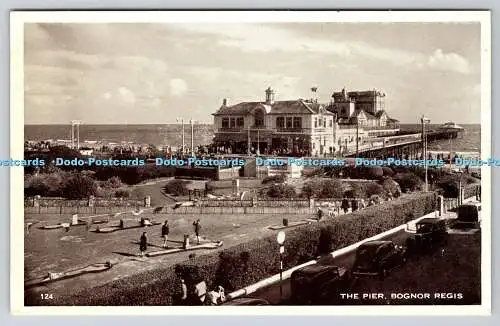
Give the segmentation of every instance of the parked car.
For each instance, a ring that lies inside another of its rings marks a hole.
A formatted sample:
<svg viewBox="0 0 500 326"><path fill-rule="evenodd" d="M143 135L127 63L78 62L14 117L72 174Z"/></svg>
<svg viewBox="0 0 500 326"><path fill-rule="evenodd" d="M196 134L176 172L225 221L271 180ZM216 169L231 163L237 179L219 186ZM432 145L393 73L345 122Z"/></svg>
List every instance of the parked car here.
<svg viewBox="0 0 500 326"><path fill-rule="evenodd" d="M243 297L245 298L237 298L233 300L228 301L222 304L224 306L257 306L270 305L269 302L263 299L255 298L249 298Z"/></svg>
<svg viewBox="0 0 500 326"><path fill-rule="evenodd" d="M293 272L291 276L291 303L297 305L326 304L336 297L336 294L348 289L350 282L349 272L346 268L329 265L324 265L314 264L299 269Z"/></svg>
<svg viewBox="0 0 500 326"><path fill-rule="evenodd" d="M353 266L352 273L355 276L363 276L367 275L384 277L388 275L389 271L396 267L405 263L406 261L406 249L401 246L396 245L391 241L378 241L369 241L362 244L357 248L355 262Z"/></svg>
<svg viewBox="0 0 500 326"><path fill-rule="evenodd" d="M452 227L456 229L473 228L480 228L480 217L481 205L478 201L477 203L472 203L461 205L457 208L457 217Z"/></svg>
<svg viewBox="0 0 500 326"><path fill-rule="evenodd" d="M446 222L446 220L438 218L424 218L416 223L415 232L410 234L406 241L406 247L409 252L415 252L421 250L427 250L439 246L446 244L448 240L448 228Z"/></svg>

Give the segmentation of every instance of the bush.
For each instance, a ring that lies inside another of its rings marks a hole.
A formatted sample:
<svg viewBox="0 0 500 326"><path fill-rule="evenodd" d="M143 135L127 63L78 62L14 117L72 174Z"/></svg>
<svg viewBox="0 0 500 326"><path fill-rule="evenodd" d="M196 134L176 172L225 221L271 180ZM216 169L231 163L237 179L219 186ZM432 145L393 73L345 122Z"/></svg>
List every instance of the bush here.
<svg viewBox="0 0 500 326"><path fill-rule="evenodd" d="M103 185L108 188L118 188L122 187L122 183L119 177L115 176L114 176L105 181Z"/></svg>
<svg viewBox="0 0 500 326"><path fill-rule="evenodd" d="M379 184L377 183L371 182L365 185L365 193L367 197L371 197L373 195L378 195L380 196L385 195L385 191L383 187Z"/></svg>
<svg viewBox="0 0 500 326"><path fill-rule="evenodd" d="M396 182L391 178L385 178L385 179L381 181L381 185L385 191L387 193L392 195L393 197L398 198L401 194L402 193L401 188L397 182Z"/></svg>
<svg viewBox="0 0 500 326"><path fill-rule="evenodd" d="M319 179L317 180L312 180L308 182L302 187L302 191L301 196L308 198L314 197L321 198L342 198L342 184L339 180L335 179L325 179L323 180Z"/></svg>
<svg viewBox="0 0 500 326"><path fill-rule="evenodd" d="M79 173L73 173L65 182L63 188L62 194L65 198L70 199L82 199L87 198L91 196L96 196L98 187L96 182L91 178L87 176L82 175Z"/></svg>
<svg viewBox="0 0 500 326"><path fill-rule="evenodd" d="M198 256L178 267L163 267L113 281L104 285L94 287L66 296L58 296L52 301L41 301L37 293L32 294L28 293L25 297L25 304L64 305L90 306L97 305L107 306L112 305L173 305L179 292L179 275L181 271L186 279L202 279L206 281L209 290L220 284L229 292L256 282L279 272L279 264L278 245L274 235L267 235L226 249L221 252ZM315 258L319 255L342 248L408 222L413 218L427 214L435 210L437 201L434 193L419 194L369 207L363 210L320 222L295 228L287 232L287 249L283 257L284 267L287 269Z"/></svg>
<svg viewBox="0 0 500 326"><path fill-rule="evenodd" d="M283 175L273 175L275 176L270 176L266 177L262 180L262 184L277 183L284 183L285 179L285 176Z"/></svg>
<svg viewBox="0 0 500 326"><path fill-rule="evenodd" d="M190 182L185 180L176 179L169 181L164 187L164 191L169 194L176 196L187 195L189 192L187 186Z"/></svg>
<svg viewBox="0 0 500 326"><path fill-rule="evenodd" d="M296 197L296 192L294 187L290 185L279 184L275 184L275 185L270 186L266 193L267 196L273 198L292 198Z"/></svg>
<svg viewBox="0 0 500 326"><path fill-rule="evenodd" d="M416 175L413 173L410 172L406 173L400 173L396 175L395 174L394 180L398 183L401 188L402 191L405 192L412 191L421 190L424 183L422 179L421 179Z"/></svg>
<svg viewBox="0 0 500 326"><path fill-rule="evenodd" d="M119 189L115 191L114 196L117 198L129 198L130 196L130 191L127 189Z"/></svg>
<svg viewBox="0 0 500 326"><path fill-rule="evenodd" d="M383 175L389 177L390 177L394 176L395 172L389 167L385 166L382 167Z"/></svg>

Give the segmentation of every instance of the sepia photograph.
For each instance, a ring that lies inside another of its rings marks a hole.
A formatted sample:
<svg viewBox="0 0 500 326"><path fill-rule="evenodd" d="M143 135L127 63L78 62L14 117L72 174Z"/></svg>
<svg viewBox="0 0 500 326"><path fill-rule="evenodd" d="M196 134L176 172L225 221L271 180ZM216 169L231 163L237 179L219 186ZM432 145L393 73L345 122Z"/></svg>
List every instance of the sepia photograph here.
<svg viewBox="0 0 500 326"><path fill-rule="evenodd" d="M46 12L11 12L11 158L1 164L11 167L11 296L13 312L54 314L84 311L90 315L98 306L109 312L184 314L264 313L271 314L321 313L326 314L489 314L491 302L491 168L500 164L491 154L491 28L489 11L353 12L314 11Z"/></svg>

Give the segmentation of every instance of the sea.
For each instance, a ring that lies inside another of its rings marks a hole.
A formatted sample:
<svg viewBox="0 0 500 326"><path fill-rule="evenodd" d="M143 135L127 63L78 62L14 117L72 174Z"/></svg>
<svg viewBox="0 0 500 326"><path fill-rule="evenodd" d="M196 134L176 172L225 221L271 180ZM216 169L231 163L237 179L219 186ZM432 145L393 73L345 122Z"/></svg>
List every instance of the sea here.
<svg viewBox="0 0 500 326"><path fill-rule="evenodd" d="M130 125L88 125L82 124L79 131L81 144L85 141L97 141L105 143L118 143L151 144L157 146L180 146L182 143L182 124L152 124ZM429 144L429 151L449 151L451 147L453 152L472 152L479 153L481 144L481 124L461 124L465 131L457 138L452 140L451 145L449 140L444 140ZM24 132L25 141L67 140L71 139L71 125L25 125ZM193 125L193 132L191 132L191 125L184 125L185 145L191 145L191 134L193 134L193 142L195 146L206 145L210 144L213 138L215 130L213 125L203 124L197 124ZM420 132L421 126L417 124L401 124L401 131L411 131ZM441 125L427 125L428 130L437 129Z"/></svg>

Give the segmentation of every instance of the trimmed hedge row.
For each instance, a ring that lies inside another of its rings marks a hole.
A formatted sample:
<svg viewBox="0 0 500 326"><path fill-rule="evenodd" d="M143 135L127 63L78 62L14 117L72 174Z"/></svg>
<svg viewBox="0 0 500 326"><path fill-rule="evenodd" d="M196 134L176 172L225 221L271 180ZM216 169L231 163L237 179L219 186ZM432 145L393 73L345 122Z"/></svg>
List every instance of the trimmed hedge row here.
<svg viewBox="0 0 500 326"><path fill-rule="evenodd" d="M435 210L437 202L437 193L420 193L411 196L387 202L329 220L299 227L287 231L286 249L284 257L284 264L287 269L313 259L319 255L342 248L405 223ZM196 257L183 264L198 266L199 276L206 281L210 289L220 284L229 292L256 282L279 272L278 245L273 234L231 247L220 252ZM179 280L175 272L175 267L171 267L161 268L111 282L101 286L91 288L67 297L57 296L55 300L41 302L37 295L25 296L25 305L49 304L54 305L169 305L175 304L175 299L180 290Z"/></svg>

